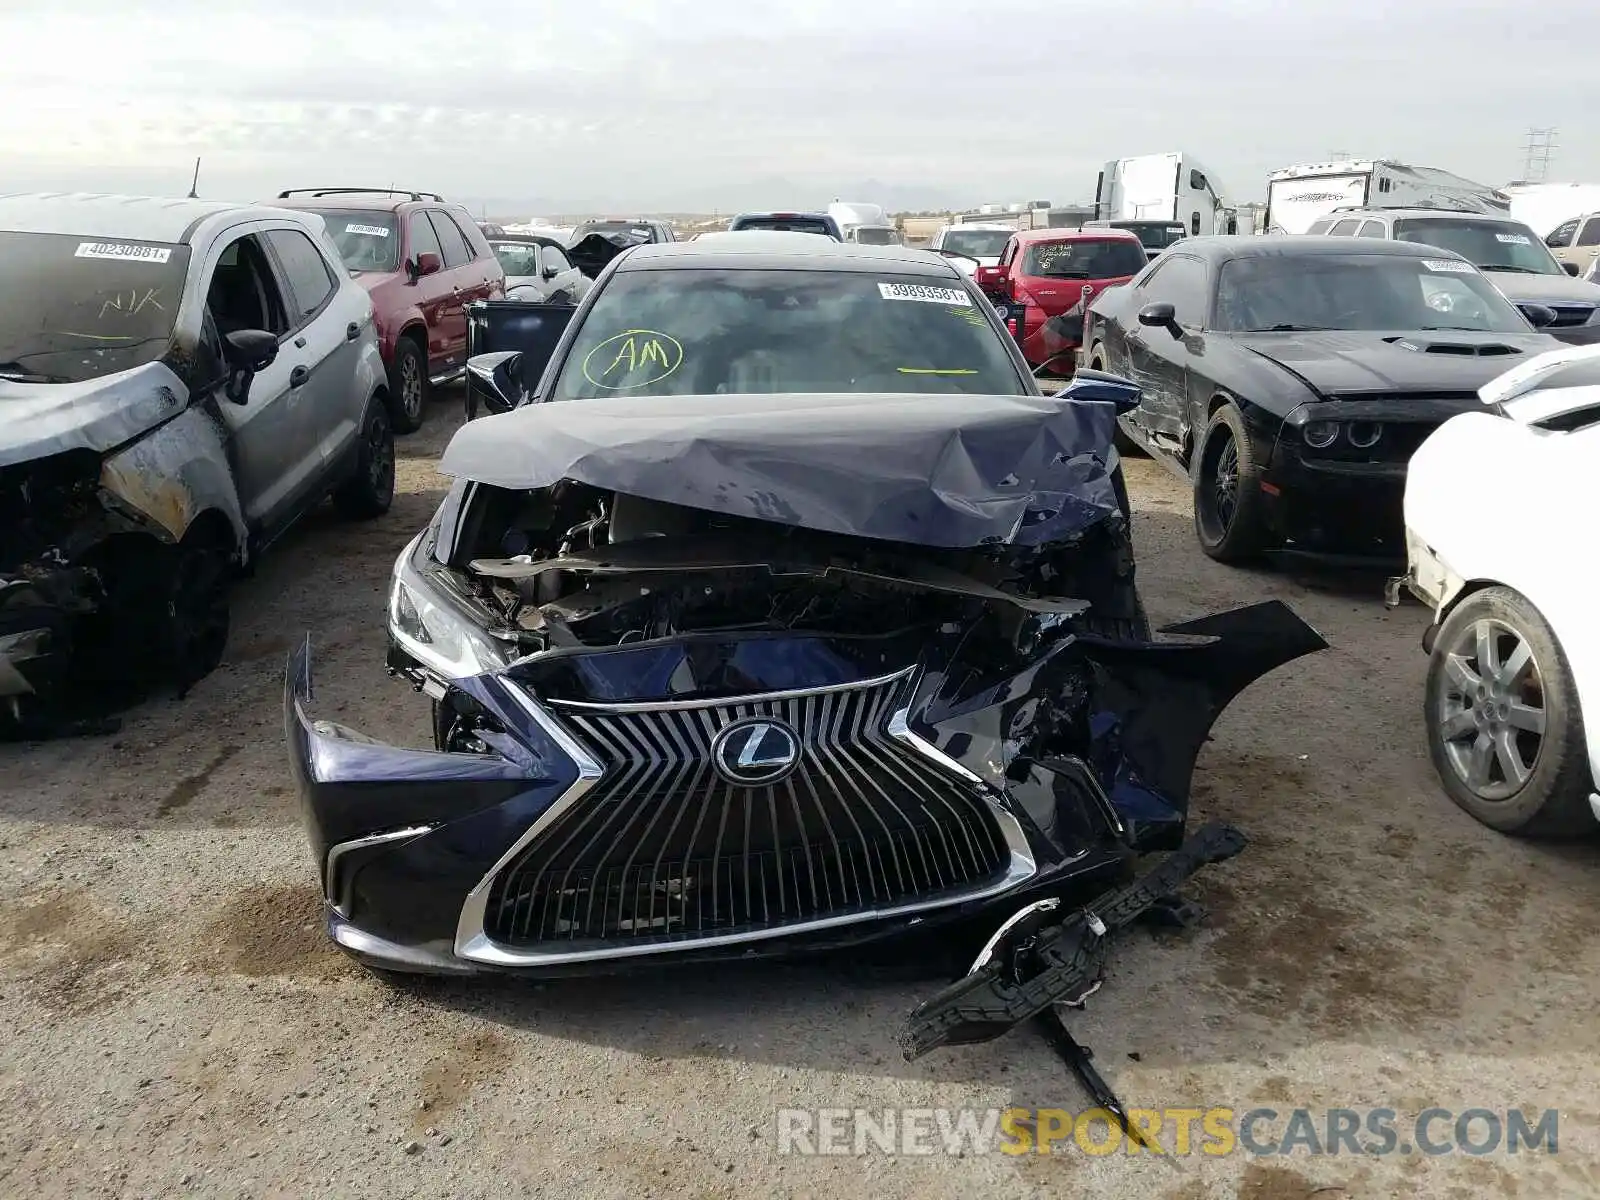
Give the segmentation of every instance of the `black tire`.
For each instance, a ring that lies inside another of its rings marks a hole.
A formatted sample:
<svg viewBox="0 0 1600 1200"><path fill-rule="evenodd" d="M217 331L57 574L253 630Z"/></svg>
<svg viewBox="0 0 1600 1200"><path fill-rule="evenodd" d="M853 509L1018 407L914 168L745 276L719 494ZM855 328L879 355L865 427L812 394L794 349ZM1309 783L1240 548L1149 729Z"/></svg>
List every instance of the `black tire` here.
<svg viewBox="0 0 1600 1200"><path fill-rule="evenodd" d="M1119 417L1114 434L1114 446L1122 456L1145 456L1144 449L1124 432ZM1090 350L1088 365L1091 370L1106 371L1106 358L1102 344L1094 343Z"/></svg>
<svg viewBox="0 0 1600 1200"><path fill-rule="evenodd" d="M358 437L355 466L350 475L333 494L334 505L341 515L355 519L372 519L387 513L392 503L395 486L395 450L393 429L389 412L385 404L375 398L369 402Z"/></svg>
<svg viewBox="0 0 1600 1200"><path fill-rule="evenodd" d="M1217 561L1232 564L1247 562L1260 554L1267 540L1261 511L1260 468L1254 453L1254 445L1237 408L1231 402L1223 404L1212 416L1196 449L1192 470L1194 523L1198 540L1205 555Z"/></svg>
<svg viewBox="0 0 1600 1200"><path fill-rule="evenodd" d="M405 434L415 432L424 423L430 392L426 355L415 339L405 336L397 340L393 357L388 368L389 404L392 427L396 433Z"/></svg>
<svg viewBox="0 0 1600 1200"><path fill-rule="evenodd" d="M1425 688L1424 713L1430 756L1445 792L1460 807L1486 826L1514 836L1556 837L1592 832L1597 825L1588 798L1593 788L1582 716L1570 666L1550 627L1535 606L1511 588L1496 586L1468 595L1449 613L1434 639ZM1529 659L1511 678L1483 672L1484 631L1494 662L1507 669L1518 642L1525 648ZM1468 778L1481 745L1486 759L1481 784L1475 787ZM1542 718L1542 734L1526 728L1534 711ZM1456 721L1454 738L1445 729ZM1527 775L1517 782L1518 767ZM1508 769L1507 754L1516 760Z"/></svg>
<svg viewBox="0 0 1600 1200"><path fill-rule="evenodd" d="M171 566L166 573L164 605L158 616L160 658L181 696L218 666L226 650L231 620L228 594L233 574L231 551L206 529L193 530L171 552Z"/></svg>

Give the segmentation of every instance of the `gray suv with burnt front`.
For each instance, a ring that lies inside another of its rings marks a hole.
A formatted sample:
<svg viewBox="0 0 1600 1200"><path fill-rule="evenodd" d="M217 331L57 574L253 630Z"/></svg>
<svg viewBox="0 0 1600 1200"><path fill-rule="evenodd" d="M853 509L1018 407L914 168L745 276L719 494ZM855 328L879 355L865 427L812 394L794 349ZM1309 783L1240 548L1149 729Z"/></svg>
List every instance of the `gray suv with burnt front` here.
<svg viewBox="0 0 1600 1200"><path fill-rule="evenodd" d="M385 388L367 297L344 271L319 217L264 207L119 195L0 195L0 720L35 735L78 728L79 714L107 699L103 684L168 679L184 689L217 666L228 638L228 581L301 514L328 495L349 515L370 518L387 510L392 495L394 462Z"/></svg>

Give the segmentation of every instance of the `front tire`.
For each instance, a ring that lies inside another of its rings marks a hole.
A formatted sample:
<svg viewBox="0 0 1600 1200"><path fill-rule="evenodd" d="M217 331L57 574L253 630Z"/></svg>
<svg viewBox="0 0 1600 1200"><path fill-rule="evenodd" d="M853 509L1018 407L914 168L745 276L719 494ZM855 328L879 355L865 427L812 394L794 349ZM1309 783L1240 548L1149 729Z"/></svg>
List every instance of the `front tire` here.
<svg viewBox="0 0 1600 1200"><path fill-rule="evenodd" d="M231 621L229 595L233 564L229 551L204 530L194 530L172 549L172 565L167 575L165 600L160 618L159 644L162 660L176 685L180 697L219 665L226 650Z"/></svg>
<svg viewBox="0 0 1600 1200"><path fill-rule="evenodd" d="M1197 448L1192 471L1194 521L1197 538L1205 555L1217 561L1230 564L1244 563L1258 556L1264 547L1266 537L1261 509L1260 467L1255 457L1253 443L1239 411L1231 402L1223 404L1210 419Z"/></svg>
<svg viewBox="0 0 1600 1200"><path fill-rule="evenodd" d="M1430 756L1444 789L1456 804L1484 824L1507 834L1552 837L1593 830L1595 821L1587 800L1592 786L1583 721L1570 666L1548 623L1529 601L1511 588L1496 586L1472 594L1458 604L1439 628L1430 658L1423 706Z"/></svg>
<svg viewBox="0 0 1600 1200"><path fill-rule="evenodd" d="M393 357L388 368L391 423L396 433L406 434L414 432L422 426L429 397L429 381L425 353L414 338L402 336L396 343Z"/></svg>
<svg viewBox="0 0 1600 1200"><path fill-rule="evenodd" d="M395 451L393 429L387 407L375 397L369 401L358 438L355 466L352 473L334 493L334 505L341 515L355 519L371 519L383 515L391 506L395 488Z"/></svg>

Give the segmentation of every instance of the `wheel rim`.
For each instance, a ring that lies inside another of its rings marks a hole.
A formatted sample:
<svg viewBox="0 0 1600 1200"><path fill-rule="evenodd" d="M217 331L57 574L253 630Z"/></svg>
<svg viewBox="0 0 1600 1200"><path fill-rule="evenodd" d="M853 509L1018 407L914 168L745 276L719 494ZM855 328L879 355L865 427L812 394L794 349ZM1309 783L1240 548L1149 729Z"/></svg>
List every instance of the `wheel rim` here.
<svg viewBox="0 0 1600 1200"><path fill-rule="evenodd" d="M421 369L414 354L407 354L402 360L400 372L402 405L408 416L414 417L420 414L422 405L422 384Z"/></svg>
<svg viewBox="0 0 1600 1200"><path fill-rule="evenodd" d="M380 499L392 496L395 472L395 460L392 440L388 436L388 425L381 413L374 416L368 427L368 479L373 494Z"/></svg>
<svg viewBox="0 0 1600 1200"><path fill-rule="evenodd" d="M1503 620L1482 618L1467 625L1443 654L1444 682L1433 713L1435 729L1446 758L1458 779L1480 799L1491 802L1505 801L1521 790L1537 765L1544 738L1546 719L1542 674L1525 635Z"/></svg>
<svg viewBox="0 0 1600 1200"><path fill-rule="evenodd" d="M1206 438L1196 499L1196 509L1202 535L1208 542L1215 543L1226 537L1237 510L1239 473L1237 445L1230 430L1220 425Z"/></svg>

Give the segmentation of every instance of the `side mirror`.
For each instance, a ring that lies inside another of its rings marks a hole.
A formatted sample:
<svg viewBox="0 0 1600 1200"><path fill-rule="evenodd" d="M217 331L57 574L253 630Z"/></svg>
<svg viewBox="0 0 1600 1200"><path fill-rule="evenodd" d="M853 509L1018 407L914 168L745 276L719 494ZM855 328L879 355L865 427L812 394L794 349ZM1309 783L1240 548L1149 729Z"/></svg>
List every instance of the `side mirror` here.
<svg viewBox="0 0 1600 1200"><path fill-rule="evenodd" d="M256 373L275 362L279 348L277 338L269 332L261 330L239 330L227 334L223 340L223 354L228 367L228 377L224 389L226 397L235 404L243 405L248 402L250 386Z"/></svg>
<svg viewBox="0 0 1600 1200"><path fill-rule="evenodd" d="M442 260L438 254L431 252L423 252L416 257L412 270L414 279L434 274L442 269Z"/></svg>
<svg viewBox="0 0 1600 1200"><path fill-rule="evenodd" d="M1055 394L1057 398L1074 401L1111 403L1119 415L1127 413L1138 407L1141 393L1139 387L1130 380L1106 372L1085 368L1077 371L1071 381Z"/></svg>
<svg viewBox="0 0 1600 1200"><path fill-rule="evenodd" d="M484 409L491 414L507 412L516 407L525 397L520 371L523 355L518 351L483 353L470 358L466 365L468 380L466 403L466 416L469 421L477 417L480 392Z"/></svg>
<svg viewBox="0 0 1600 1200"><path fill-rule="evenodd" d="M999 290L1005 279L1005 273L1002 267L980 265L975 269L974 280L981 289L986 291Z"/></svg>
<svg viewBox="0 0 1600 1200"><path fill-rule="evenodd" d="M1578 277L1581 273L1581 269L1577 263L1563 261L1562 265L1565 271L1569 276Z"/></svg>
<svg viewBox="0 0 1600 1200"><path fill-rule="evenodd" d="M1539 304L1529 303L1519 306L1527 320L1536 328L1544 328L1554 323L1557 317L1556 312L1549 307Z"/></svg>
<svg viewBox="0 0 1600 1200"><path fill-rule="evenodd" d="M1140 309L1136 317L1142 326L1167 328L1177 335L1178 327L1175 318L1175 307L1169 302L1155 302L1147 305Z"/></svg>

